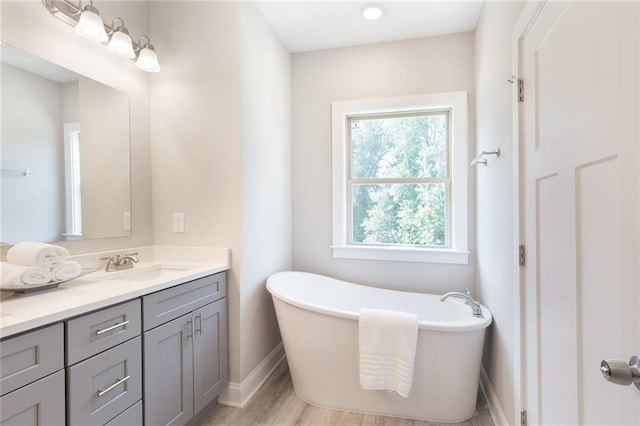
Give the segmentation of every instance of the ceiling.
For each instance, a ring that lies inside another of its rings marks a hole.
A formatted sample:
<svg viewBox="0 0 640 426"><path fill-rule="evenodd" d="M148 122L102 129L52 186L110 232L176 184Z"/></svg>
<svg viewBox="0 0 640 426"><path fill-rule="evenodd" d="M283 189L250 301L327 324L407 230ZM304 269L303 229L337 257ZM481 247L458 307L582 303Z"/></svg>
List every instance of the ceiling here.
<svg viewBox="0 0 640 426"><path fill-rule="evenodd" d="M482 0L450 0L440 1L424 0L404 1L398 0L374 1L383 7L384 15L376 21L369 21L363 18L360 12L364 5L372 2L352 0L332 1L291 0L287 1L257 0L256 4L265 18L280 37L290 52L301 52L425 37L473 31L476 26L482 5Z"/></svg>

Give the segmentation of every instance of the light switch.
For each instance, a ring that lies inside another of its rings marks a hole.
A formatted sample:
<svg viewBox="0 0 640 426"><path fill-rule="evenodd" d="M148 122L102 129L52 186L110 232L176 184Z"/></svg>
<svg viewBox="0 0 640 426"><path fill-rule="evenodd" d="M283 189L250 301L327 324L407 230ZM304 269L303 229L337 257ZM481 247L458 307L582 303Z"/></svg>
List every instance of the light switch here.
<svg viewBox="0 0 640 426"><path fill-rule="evenodd" d="M185 224L184 223L184 213L173 213L173 232L176 233L185 233L184 228Z"/></svg>

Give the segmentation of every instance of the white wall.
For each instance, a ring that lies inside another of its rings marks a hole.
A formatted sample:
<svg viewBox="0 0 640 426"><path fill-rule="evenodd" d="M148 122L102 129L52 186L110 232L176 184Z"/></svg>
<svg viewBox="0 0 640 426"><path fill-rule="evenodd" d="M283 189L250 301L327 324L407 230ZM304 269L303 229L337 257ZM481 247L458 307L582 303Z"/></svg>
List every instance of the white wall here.
<svg viewBox="0 0 640 426"><path fill-rule="evenodd" d="M487 336L484 366L508 421L515 422L517 413L514 403L515 382L514 371L515 354L514 317L514 257L517 244L514 234L513 200L514 195L512 116L512 86L507 82L512 72L512 57L511 36L513 27L522 9L524 2L485 2L476 31L476 128L477 151L501 149L501 157L487 166L476 168L476 243L477 252L476 287L478 297L492 312L494 321Z"/></svg>
<svg viewBox="0 0 640 426"><path fill-rule="evenodd" d="M1 201L2 209L0 229L0 240L10 243L15 243L25 239L40 241L53 241L61 238L65 226L64 203L64 144L62 124L63 98L63 85L25 70L1 63L2 103L1 137L2 141L2 168L18 170L28 169L32 172L31 176L4 173L0 176L1 182Z"/></svg>
<svg viewBox="0 0 640 426"><path fill-rule="evenodd" d="M151 29L156 49L161 57L162 72L152 78L151 97L154 237L156 244L228 247L232 250L231 269L228 273L229 351L230 382L241 383L280 341L271 301L263 286L269 273L291 267L291 245L289 55L252 5L233 2L182 2L153 2L151 6ZM171 229L172 212L185 213L185 233L173 233Z"/></svg>
<svg viewBox="0 0 640 426"><path fill-rule="evenodd" d="M240 4L240 33L241 161L242 172L240 189L241 199L241 317L242 353L240 377L245 378L281 340L270 295L265 289L265 279L272 273L292 268L292 207L291 182L291 61L289 52L262 16L254 4L245 2Z"/></svg>
<svg viewBox="0 0 640 426"><path fill-rule="evenodd" d="M469 105L472 110L474 95L474 37L473 32L453 35L363 46L294 54L292 64L293 192L293 265L296 270L315 272L355 282L390 288L423 292L443 292L454 289L472 288L474 284L474 266L395 262L379 262L355 260L333 259L330 247L332 234L331 221L331 101L337 101L458 91L468 91ZM472 222L468 232L473 235ZM473 240L469 246L473 251Z"/></svg>
<svg viewBox="0 0 640 426"><path fill-rule="evenodd" d="M149 152L149 75L137 69L132 61L118 58L107 52L103 45L86 41L75 35L72 27L51 16L41 1L1 1L0 6L0 38L6 43L107 85L118 88L130 95L131 115L131 166L132 232L129 238L105 238L97 240L62 242L57 243L70 249L73 254L152 244L151 207L151 174ZM103 18L109 22L115 15L124 19L134 38L149 31L149 2L105 1L96 4Z"/></svg>

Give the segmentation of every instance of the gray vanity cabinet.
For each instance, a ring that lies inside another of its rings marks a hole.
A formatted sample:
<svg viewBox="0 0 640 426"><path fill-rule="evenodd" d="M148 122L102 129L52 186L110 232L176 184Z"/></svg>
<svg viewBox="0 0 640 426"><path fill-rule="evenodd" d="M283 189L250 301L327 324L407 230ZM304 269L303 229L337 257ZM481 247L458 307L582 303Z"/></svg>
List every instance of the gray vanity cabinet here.
<svg viewBox="0 0 640 426"><path fill-rule="evenodd" d="M65 425L65 380L63 368L63 327L61 323L4 340L0 344L0 390L2 395L0 399L0 423L4 426L18 425L22 426Z"/></svg>
<svg viewBox="0 0 640 426"><path fill-rule="evenodd" d="M226 292L225 273L203 278L143 297L144 346L144 420L146 425L183 425L207 405L216 399L227 383L228 356L227 351ZM169 320L157 326L159 317ZM184 314L186 306L193 310ZM177 311L183 315L173 319ZM148 330L148 324L157 327Z"/></svg>

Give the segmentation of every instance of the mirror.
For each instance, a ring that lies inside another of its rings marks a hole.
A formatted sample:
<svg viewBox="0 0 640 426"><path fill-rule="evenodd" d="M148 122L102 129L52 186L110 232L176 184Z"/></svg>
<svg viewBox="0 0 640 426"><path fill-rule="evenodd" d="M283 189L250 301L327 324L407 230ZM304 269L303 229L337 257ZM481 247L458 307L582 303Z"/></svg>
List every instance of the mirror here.
<svg viewBox="0 0 640 426"><path fill-rule="evenodd" d="M1 171L0 178L1 206L0 241L11 245L21 241L37 241L46 242L130 236L130 127L129 98L127 94L32 55L6 44L0 45L1 71Z"/></svg>

